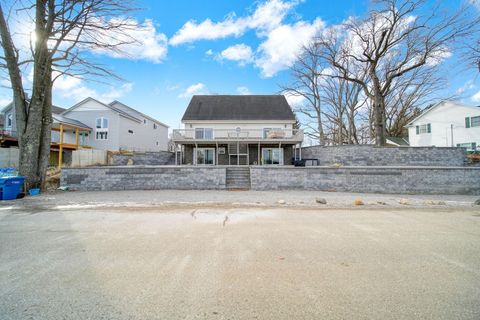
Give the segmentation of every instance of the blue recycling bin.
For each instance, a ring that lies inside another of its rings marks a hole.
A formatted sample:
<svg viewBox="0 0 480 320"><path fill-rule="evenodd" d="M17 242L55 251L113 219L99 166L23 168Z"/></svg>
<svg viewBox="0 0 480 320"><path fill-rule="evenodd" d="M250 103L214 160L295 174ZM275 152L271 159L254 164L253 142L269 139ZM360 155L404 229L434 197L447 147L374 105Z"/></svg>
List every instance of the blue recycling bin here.
<svg viewBox="0 0 480 320"><path fill-rule="evenodd" d="M12 200L17 199L18 195L21 193L25 178L21 176L12 176L8 177L0 177L0 199L3 200Z"/></svg>

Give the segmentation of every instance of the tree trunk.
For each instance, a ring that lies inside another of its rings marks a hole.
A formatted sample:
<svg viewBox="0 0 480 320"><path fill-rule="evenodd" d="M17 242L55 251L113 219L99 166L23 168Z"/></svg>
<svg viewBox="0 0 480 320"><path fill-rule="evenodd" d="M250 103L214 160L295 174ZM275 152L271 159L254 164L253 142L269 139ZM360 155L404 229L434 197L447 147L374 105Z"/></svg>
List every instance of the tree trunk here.
<svg viewBox="0 0 480 320"><path fill-rule="evenodd" d="M46 72L45 87L45 99L43 107L42 120L40 143L39 157L38 164L38 174L40 187L45 191L46 185L46 175L50 157L51 136L52 120L52 89L51 70ZM49 66L50 69L50 63Z"/></svg>

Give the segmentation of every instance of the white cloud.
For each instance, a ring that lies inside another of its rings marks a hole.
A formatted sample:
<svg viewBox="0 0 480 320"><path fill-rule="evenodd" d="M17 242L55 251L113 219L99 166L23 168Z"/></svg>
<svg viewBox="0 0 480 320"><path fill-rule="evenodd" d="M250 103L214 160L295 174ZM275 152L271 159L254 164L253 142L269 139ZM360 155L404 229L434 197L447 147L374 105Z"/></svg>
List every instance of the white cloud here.
<svg viewBox="0 0 480 320"><path fill-rule="evenodd" d="M206 88L205 84L201 83L195 83L197 84L193 84L190 86L183 92L177 97L182 98L188 98L196 94L202 94L206 93Z"/></svg>
<svg viewBox="0 0 480 320"><path fill-rule="evenodd" d="M205 54L205 55L210 56L214 55L214 53L212 49L210 49L206 51Z"/></svg>
<svg viewBox="0 0 480 320"><path fill-rule="evenodd" d="M249 88L245 86L241 86L236 89L237 93L239 93L241 95L251 95L251 93L249 89L247 89Z"/></svg>
<svg viewBox="0 0 480 320"><path fill-rule="evenodd" d="M480 91L478 91L478 92L474 94L471 98L472 101L475 102L480 102Z"/></svg>
<svg viewBox="0 0 480 320"><path fill-rule="evenodd" d="M170 44L174 46L182 44L194 42L200 40L212 40L225 38L231 36L239 37L245 33L248 29L258 29L260 33L278 26L290 9L299 3L297 1L268 0L256 8L252 15L238 18L234 12L227 15L225 19L219 22L213 22L210 18L198 23L194 20L187 21L173 36L170 40Z"/></svg>
<svg viewBox="0 0 480 320"><path fill-rule="evenodd" d="M135 60L145 60L157 63L162 62L166 57L168 50L168 40L165 34L157 32L156 28L152 20L148 19L141 23L133 19L129 19L128 22L131 26L125 31L125 35L111 35L107 34L103 37L107 39L111 37L114 42L131 42L135 39L135 42L119 46L119 51L115 51L93 48L94 52L110 56L116 58L125 58Z"/></svg>
<svg viewBox="0 0 480 320"><path fill-rule="evenodd" d="M261 44L258 49L259 56L255 62L256 66L260 68L262 76L267 77L271 77L280 71L288 68L294 63L303 45L307 44L325 25L321 19L317 18L312 24L304 21L300 21L292 25L281 25L269 32L266 41Z"/></svg>
<svg viewBox="0 0 480 320"><path fill-rule="evenodd" d="M65 75L62 75L55 80L54 85L54 93L66 98L70 98L77 101L82 100L88 97L91 97L99 99L103 101L111 101L122 97L131 91L133 87L133 83L127 83L117 86L108 86L105 91L100 92L87 86L84 80L78 78Z"/></svg>
<svg viewBox="0 0 480 320"><path fill-rule="evenodd" d="M468 80L462 87L458 88L455 92L456 94L460 95L470 90L475 88L475 84L474 84L473 80Z"/></svg>
<svg viewBox="0 0 480 320"><path fill-rule="evenodd" d="M230 60L238 62L242 66L252 61L253 57L253 53L251 47L244 44L238 44L231 46L224 50L219 54L219 59L225 60Z"/></svg>
<svg viewBox="0 0 480 320"><path fill-rule="evenodd" d="M300 107L304 104L306 100L304 96L291 92L285 92L284 95L287 100L287 101L294 110L299 108Z"/></svg>

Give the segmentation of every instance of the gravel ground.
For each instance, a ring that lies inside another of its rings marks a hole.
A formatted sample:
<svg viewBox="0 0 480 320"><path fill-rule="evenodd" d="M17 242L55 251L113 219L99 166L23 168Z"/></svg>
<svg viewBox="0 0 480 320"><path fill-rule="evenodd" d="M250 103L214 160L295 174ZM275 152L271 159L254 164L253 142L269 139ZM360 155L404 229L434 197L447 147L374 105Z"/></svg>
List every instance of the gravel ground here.
<svg viewBox="0 0 480 320"><path fill-rule="evenodd" d="M362 207L386 207L443 208L471 208L473 204L480 196L446 195L401 195L379 194L363 194L332 192L308 191L241 191L177 190L158 190L154 191L115 191L93 192L56 192L14 201L6 201L0 202L0 207L20 208L25 207L56 208L62 209L80 207L120 207L124 206L139 207L153 206L174 207L220 206L225 207L273 207L324 208L344 208L359 207L354 205L355 199L361 199L364 205ZM320 204L315 201L320 198L326 199L327 204Z"/></svg>
<svg viewBox="0 0 480 320"><path fill-rule="evenodd" d="M13 203L4 203L0 208L0 319L7 319L480 319L480 209L470 206L456 207L451 204L417 208L412 205L396 206L397 196L380 196L393 204L358 208L306 207L292 205L294 201L312 202L319 193L173 192L150 192L68 193L36 197ZM330 203L349 204L359 195L337 194L322 194ZM467 203L473 200L468 197L412 197L419 202L429 199ZM164 201L183 200L191 201L188 205L163 205ZM244 205L225 207L229 199L246 201ZM250 205L252 197L266 205ZM287 205L275 204L281 198L286 199ZM377 196L371 195L364 200L376 200ZM198 202L213 201L210 205ZM135 200L135 206L126 205Z"/></svg>

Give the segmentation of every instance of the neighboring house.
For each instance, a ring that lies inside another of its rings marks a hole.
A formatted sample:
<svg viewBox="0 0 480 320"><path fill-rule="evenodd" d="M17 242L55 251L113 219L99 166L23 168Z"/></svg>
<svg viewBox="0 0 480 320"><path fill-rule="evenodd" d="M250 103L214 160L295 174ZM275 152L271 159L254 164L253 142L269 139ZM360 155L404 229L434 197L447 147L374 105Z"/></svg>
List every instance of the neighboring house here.
<svg viewBox="0 0 480 320"><path fill-rule="evenodd" d="M469 151L480 150L480 106L470 106L456 102L446 101L442 101L430 107L407 125L408 129L410 146L426 146L449 147L455 146L460 147L465 147Z"/></svg>
<svg viewBox="0 0 480 320"><path fill-rule="evenodd" d="M303 132L295 128L296 119L287 101L283 95L197 95L192 97L182 119L184 129L173 130L172 141L178 146L175 150L181 150L177 155L177 163L182 164L205 165L288 165L293 164L293 159L300 155L299 147L303 140Z"/></svg>
<svg viewBox="0 0 480 320"><path fill-rule="evenodd" d="M88 138L89 132L93 129L81 122L76 120L61 116L61 113L65 111L66 109L56 106L52 106L52 131L51 135L52 149L59 148L62 141L62 147L66 149L77 149L83 147L88 147ZM0 137L0 144L3 146L18 146L18 135L16 121L16 115L13 102L12 102L3 108L1 112L5 120ZM63 137L61 137L61 133L63 133Z"/></svg>
<svg viewBox="0 0 480 320"><path fill-rule="evenodd" d="M78 103L62 113L63 116L77 120L82 122L93 128L89 143L92 148L114 151L128 150L129 151L166 151L168 148L168 126L118 101L114 101L108 104L103 103L93 98L89 97Z"/></svg>

